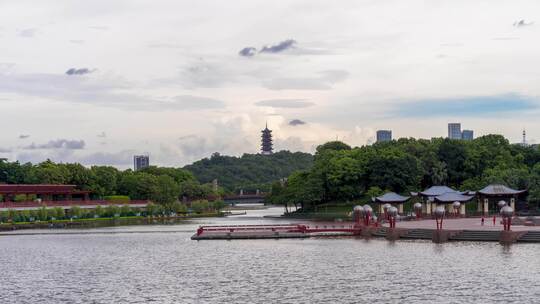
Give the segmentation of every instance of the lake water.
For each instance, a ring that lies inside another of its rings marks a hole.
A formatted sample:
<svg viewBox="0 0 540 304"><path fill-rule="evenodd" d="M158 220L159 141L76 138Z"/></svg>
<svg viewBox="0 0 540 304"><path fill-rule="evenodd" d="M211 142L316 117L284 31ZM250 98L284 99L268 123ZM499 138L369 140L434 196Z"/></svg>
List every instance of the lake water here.
<svg viewBox="0 0 540 304"><path fill-rule="evenodd" d="M190 220L183 224L167 226L138 226L103 228L84 230L24 230L17 233L40 232L36 235L0 236L0 303L348 303L540 303L540 244L517 244L507 247L494 243L457 242L442 244L434 244L428 241L403 241L391 242L381 239L327 238L266 240L194 241L189 239L199 224L230 224L283 223L283 221L262 219L262 215L280 213L281 209L248 211L246 216Z"/></svg>

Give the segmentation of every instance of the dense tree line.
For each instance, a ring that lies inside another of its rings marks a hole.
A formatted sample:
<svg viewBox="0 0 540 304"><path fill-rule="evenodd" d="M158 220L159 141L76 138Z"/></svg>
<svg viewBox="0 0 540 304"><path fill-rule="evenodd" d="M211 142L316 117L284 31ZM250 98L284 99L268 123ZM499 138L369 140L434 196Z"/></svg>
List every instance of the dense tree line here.
<svg viewBox="0 0 540 304"><path fill-rule="evenodd" d="M420 139L401 139L389 142L353 148L341 142L330 142L318 147L314 159L314 163L311 169L291 173L286 183L276 181L272 186L270 201L277 203L291 203L307 207L329 202L368 199L371 195L380 193L386 190L401 193L421 190L433 185L446 185L463 190L478 190L491 183L499 183L515 188L529 190L529 201L537 203L540 199L540 150L536 147L527 147L516 144L511 144L501 135L488 135L469 141L435 138L430 140Z"/></svg>
<svg viewBox="0 0 540 304"><path fill-rule="evenodd" d="M15 184L74 184L81 190L91 190L93 198L101 198L122 195L135 200L150 200L162 204L169 204L179 200L187 199L192 200L219 196L221 193L215 193L210 184L200 184L194 176L189 171L179 168L156 167L152 166L136 172L129 170L122 171L110 166L93 166L89 168L77 163L55 163L49 160L38 164L11 162L0 160L0 183Z"/></svg>
<svg viewBox="0 0 540 304"><path fill-rule="evenodd" d="M240 188L249 191L254 191L259 188L262 192L270 190L272 182L288 176L294 171L310 169L313 163L313 155L306 153L298 152L294 153L287 151L281 151L271 155L251 154L245 154L240 157L225 156L215 153L209 158L205 158L183 168L189 171L202 183L209 183L216 179L227 191L238 192Z"/></svg>

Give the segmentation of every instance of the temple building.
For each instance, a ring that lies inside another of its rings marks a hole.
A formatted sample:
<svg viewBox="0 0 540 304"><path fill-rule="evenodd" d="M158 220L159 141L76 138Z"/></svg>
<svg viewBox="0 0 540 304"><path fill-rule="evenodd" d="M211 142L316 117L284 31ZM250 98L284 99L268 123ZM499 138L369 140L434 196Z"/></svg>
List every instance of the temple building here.
<svg viewBox="0 0 540 304"><path fill-rule="evenodd" d="M268 130L267 123L266 126L264 130L262 130L262 135L261 154L265 155L269 155L273 153L273 151L272 132L269 128Z"/></svg>
<svg viewBox="0 0 540 304"><path fill-rule="evenodd" d="M521 194L526 194L527 190L518 190L512 189L503 185L493 184L485 187L477 192L478 200L478 206L477 210L479 213L488 214L491 212L498 213L498 209L499 209L497 205L499 201L504 200L511 207L516 211L516 201Z"/></svg>
<svg viewBox="0 0 540 304"><path fill-rule="evenodd" d="M448 212L452 212L452 202L458 201L462 204L459 211L461 215L465 215L466 208L465 207L465 203L471 201L474 197L474 195L469 195L469 191L462 192L458 191L446 186L433 186L419 193L411 192L411 195L421 197L423 202L422 207L422 213L428 214L432 214L432 213L438 205L443 205Z"/></svg>
<svg viewBox="0 0 540 304"><path fill-rule="evenodd" d="M384 204L389 204L397 208L398 208L398 213L401 214L403 213L403 207L404 203L408 201L411 198L407 196L402 196L396 193L392 192L388 192L381 196L373 198L374 202L379 204L379 213L383 213Z"/></svg>

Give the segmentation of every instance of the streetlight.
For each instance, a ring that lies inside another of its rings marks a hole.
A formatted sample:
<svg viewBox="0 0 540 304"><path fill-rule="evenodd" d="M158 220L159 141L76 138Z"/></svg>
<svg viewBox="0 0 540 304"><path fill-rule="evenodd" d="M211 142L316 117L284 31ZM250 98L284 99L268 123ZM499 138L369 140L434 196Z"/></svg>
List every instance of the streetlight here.
<svg viewBox="0 0 540 304"><path fill-rule="evenodd" d="M416 217L418 220L421 216L422 210L422 204L418 202L413 205L413 209L414 208L416 215Z"/></svg>
<svg viewBox="0 0 540 304"><path fill-rule="evenodd" d="M388 218L390 226L391 229L395 228L396 220L396 218L398 214L398 209L395 207L391 206L388 210Z"/></svg>
<svg viewBox="0 0 540 304"><path fill-rule="evenodd" d="M387 219L388 221L388 212L389 208L393 207L390 205L392 204L387 203L383 205L383 209L386 221Z"/></svg>
<svg viewBox="0 0 540 304"><path fill-rule="evenodd" d="M444 207L440 206L437 206L435 210L435 215L437 227L437 230L442 230L443 221L445 213L445 211Z"/></svg>
<svg viewBox="0 0 540 304"><path fill-rule="evenodd" d="M364 222L365 226L369 226L370 220L371 220L372 212L372 207L366 204L366 205L363 206L363 210Z"/></svg>
<svg viewBox="0 0 540 304"><path fill-rule="evenodd" d="M500 212L503 218L503 221L504 231L510 231L511 221L514 211L512 207L508 206L505 206L501 208Z"/></svg>
<svg viewBox="0 0 540 304"><path fill-rule="evenodd" d="M362 206L361 206L358 205L353 208L353 220L356 224L360 224L361 219L363 216L364 210Z"/></svg>
<svg viewBox="0 0 540 304"><path fill-rule="evenodd" d="M459 208L461 207L461 203L459 201L455 201L452 206L453 206L454 212L455 217L457 217L459 213Z"/></svg>

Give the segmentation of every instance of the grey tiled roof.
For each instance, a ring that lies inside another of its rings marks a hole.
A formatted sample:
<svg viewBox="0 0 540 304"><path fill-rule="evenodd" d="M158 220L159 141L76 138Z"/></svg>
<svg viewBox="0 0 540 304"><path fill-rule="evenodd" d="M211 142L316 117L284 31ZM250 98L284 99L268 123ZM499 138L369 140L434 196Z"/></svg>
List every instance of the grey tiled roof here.
<svg viewBox="0 0 540 304"><path fill-rule="evenodd" d="M441 195L445 193L458 193L457 191L449 187L445 186L433 186L421 192L419 192L420 195L427 196L437 196Z"/></svg>
<svg viewBox="0 0 540 304"><path fill-rule="evenodd" d="M392 192L388 192L381 196L375 198L376 203L377 202L386 203L394 202L395 203L400 202L404 202L411 198L407 196L402 196L396 193Z"/></svg>
<svg viewBox="0 0 540 304"><path fill-rule="evenodd" d="M497 184L491 184L493 185L489 185L482 189L478 191L478 193L486 195L508 195L519 194L524 192L527 190L515 190L503 185Z"/></svg>
<svg viewBox="0 0 540 304"><path fill-rule="evenodd" d="M452 203L456 201L462 202L466 202L469 201L475 197L471 195L464 195L457 192L453 192L455 193L445 193L441 195L435 197L435 201L437 202L448 203Z"/></svg>

